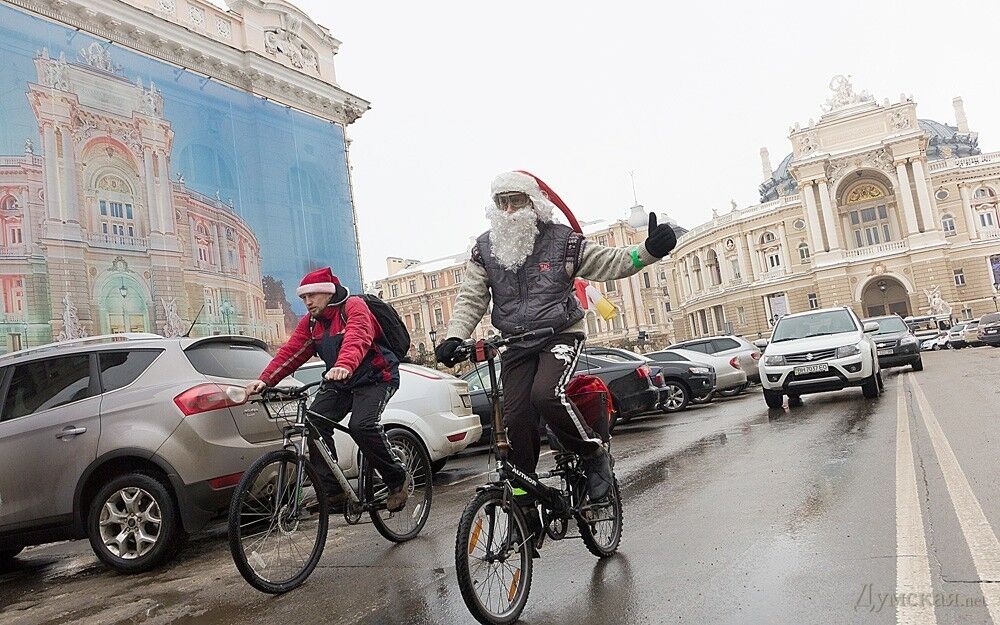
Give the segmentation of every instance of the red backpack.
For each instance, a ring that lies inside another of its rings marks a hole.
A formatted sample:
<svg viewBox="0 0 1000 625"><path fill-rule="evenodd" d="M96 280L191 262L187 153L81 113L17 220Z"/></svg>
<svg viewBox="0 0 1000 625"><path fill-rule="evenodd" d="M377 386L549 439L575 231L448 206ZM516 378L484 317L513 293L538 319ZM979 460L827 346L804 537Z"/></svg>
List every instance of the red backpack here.
<svg viewBox="0 0 1000 625"><path fill-rule="evenodd" d="M611 413L614 409L610 391L604 381L596 376L586 375L580 375L573 378L566 390L567 397L577 408L590 428L607 441L609 437L610 417Z"/></svg>

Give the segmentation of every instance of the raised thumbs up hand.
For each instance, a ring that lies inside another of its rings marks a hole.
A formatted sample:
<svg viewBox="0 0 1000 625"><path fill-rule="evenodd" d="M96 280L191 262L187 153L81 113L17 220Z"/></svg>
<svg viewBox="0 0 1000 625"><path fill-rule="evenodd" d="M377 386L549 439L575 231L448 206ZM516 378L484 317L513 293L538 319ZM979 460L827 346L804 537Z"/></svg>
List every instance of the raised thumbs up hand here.
<svg viewBox="0 0 1000 625"><path fill-rule="evenodd" d="M648 234L645 244L647 251L653 256L657 258L662 258L671 252L676 245L676 235L672 228L667 224L657 224L657 219L656 214L651 212L649 216Z"/></svg>

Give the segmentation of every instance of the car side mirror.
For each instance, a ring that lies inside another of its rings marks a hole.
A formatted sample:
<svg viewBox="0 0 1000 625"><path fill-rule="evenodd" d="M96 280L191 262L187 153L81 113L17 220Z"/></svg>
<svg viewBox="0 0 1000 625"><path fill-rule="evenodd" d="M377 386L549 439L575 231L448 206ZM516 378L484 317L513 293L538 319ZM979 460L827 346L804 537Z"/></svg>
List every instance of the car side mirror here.
<svg viewBox="0 0 1000 625"><path fill-rule="evenodd" d="M754 341L753 340L753 345L758 348L762 349L766 348L769 343L770 342L766 339L761 338Z"/></svg>
<svg viewBox="0 0 1000 625"><path fill-rule="evenodd" d="M871 333L876 332L881 328L878 322L871 321L864 323L863 329L864 333Z"/></svg>

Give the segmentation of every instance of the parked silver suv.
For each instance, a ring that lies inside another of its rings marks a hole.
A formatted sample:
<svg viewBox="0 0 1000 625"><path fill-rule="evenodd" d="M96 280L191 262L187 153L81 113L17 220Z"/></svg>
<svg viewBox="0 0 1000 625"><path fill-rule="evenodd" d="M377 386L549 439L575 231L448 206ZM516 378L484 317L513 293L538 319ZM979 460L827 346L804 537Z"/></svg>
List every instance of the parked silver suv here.
<svg viewBox="0 0 1000 625"><path fill-rule="evenodd" d="M280 447L280 432L256 405L247 404L243 383L257 376L270 359L263 342L249 337L166 338L147 334L125 334L58 343L0 356L0 566L17 555L24 547L58 540L88 537L97 556L110 567L128 574L147 570L174 556L187 535L227 508L233 488L248 465L265 452Z"/></svg>

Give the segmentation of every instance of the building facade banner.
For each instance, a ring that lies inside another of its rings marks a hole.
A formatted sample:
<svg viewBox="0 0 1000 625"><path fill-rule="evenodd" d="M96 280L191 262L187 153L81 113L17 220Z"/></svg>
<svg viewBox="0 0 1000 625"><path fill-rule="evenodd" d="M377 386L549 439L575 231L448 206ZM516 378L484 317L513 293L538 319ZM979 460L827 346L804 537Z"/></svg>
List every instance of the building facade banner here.
<svg viewBox="0 0 1000 625"><path fill-rule="evenodd" d="M0 5L0 119L0 353L52 341L127 331L179 336L193 325L192 336L226 333L255 336L273 344L281 342L304 308L293 293L302 274L328 264L352 291L360 291L361 275L343 127L4 5Z"/></svg>

